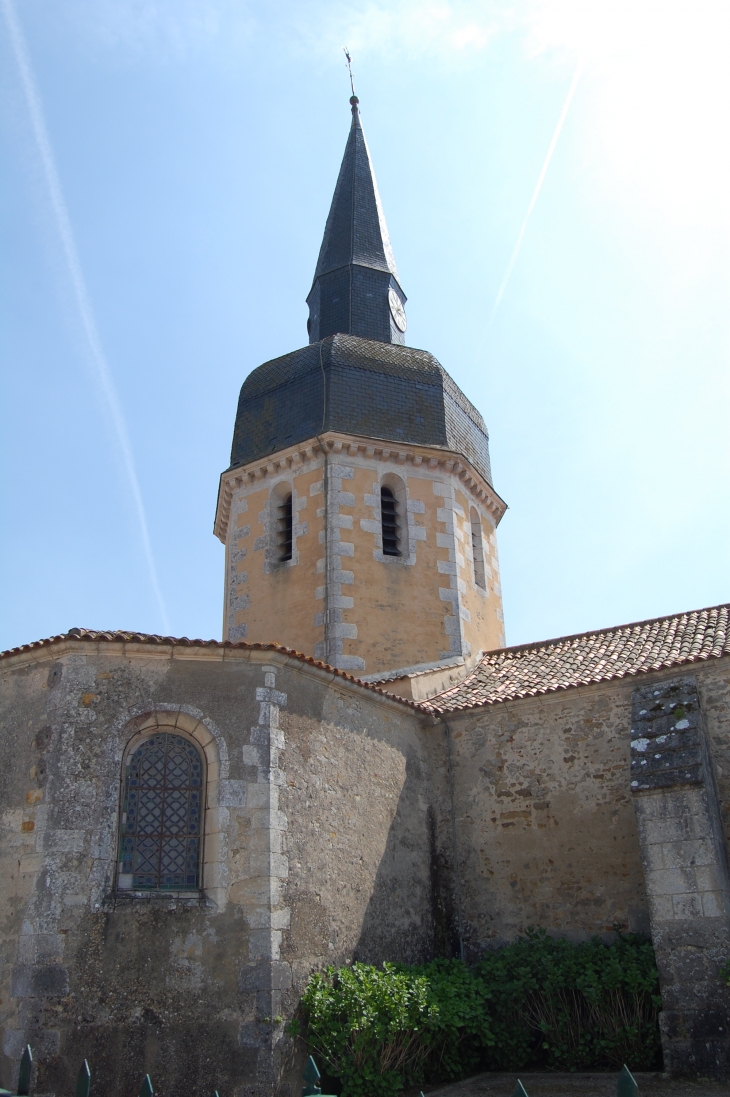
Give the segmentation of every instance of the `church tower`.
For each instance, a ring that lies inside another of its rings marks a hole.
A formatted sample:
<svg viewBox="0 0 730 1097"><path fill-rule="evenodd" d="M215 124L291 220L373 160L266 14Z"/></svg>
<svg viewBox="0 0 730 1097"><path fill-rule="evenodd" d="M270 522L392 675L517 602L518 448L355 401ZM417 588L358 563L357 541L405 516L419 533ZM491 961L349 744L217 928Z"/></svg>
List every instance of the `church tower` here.
<svg viewBox="0 0 730 1097"><path fill-rule="evenodd" d="M355 96L351 97L352 123L309 295L309 345L259 366L246 378L240 393L229 469L221 477L215 531L226 547L224 640L279 643L364 677L424 670L458 661L505 645L495 530L506 508L492 487L487 432L482 417L431 353L405 346L406 300L397 271Z"/></svg>

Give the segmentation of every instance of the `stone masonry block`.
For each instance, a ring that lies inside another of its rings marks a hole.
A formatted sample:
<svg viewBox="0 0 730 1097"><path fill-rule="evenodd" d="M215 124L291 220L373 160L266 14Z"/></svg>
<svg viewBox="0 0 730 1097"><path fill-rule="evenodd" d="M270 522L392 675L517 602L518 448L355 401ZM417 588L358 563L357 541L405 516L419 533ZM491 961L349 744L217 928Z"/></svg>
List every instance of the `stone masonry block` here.
<svg viewBox="0 0 730 1097"><path fill-rule="evenodd" d="M226 807L243 807L246 802L246 783L242 780L224 779L219 782L219 805Z"/></svg>
<svg viewBox="0 0 730 1097"><path fill-rule="evenodd" d="M703 914L702 900L699 894L673 894L672 898L673 914L675 919L679 920L697 918L701 918Z"/></svg>
<svg viewBox="0 0 730 1097"><path fill-rule="evenodd" d="M707 866L716 864L716 852L710 838L665 843L661 846L665 868L681 868L685 866Z"/></svg>
<svg viewBox="0 0 730 1097"><path fill-rule="evenodd" d="M705 918L725 918L727 913L726 906L727 898L724 892L720 890L714 891L707 891L703 890L700 895L702 906L702 913Z"/></svg>
<svg viewBox="0 0 730 1097"><path fill-rule="evenodd" d="M282 707L286 707L287 701L287 694L272 688L262 687L258 687L255 694L257 702L265 702Z"/></svg>
<svg viewBox="0 0 730 1097"><path fill-rule="evenodd" d="M83 850L85 838L85 832L81 830L71 830L53 829L46 832L45 841L45 846L49 851L68 852L79 852Z"/></svg>
<svg viewBox="0 0 730 1097"><path fill-rule="evenodd" d="M691 867L682 868L664 869L646 872L647 893L654 895L667 895L690 894L696 892L696 880Z"/></svg>
<svg viewBox="0 0 730 1097"><path fill-rule="evenodd" d="M357 625L348 623L338 623L330 625L330 632L332 636L349 639L356 639L358 634Z"/></svg>
<svg viewBox="0 0 730 1097"><path fill-rule="evenodd" d="M717 863L706 865L701 865L695 866L694 870L697 887L700 892L717 892L723 890L723 874Z"/></svg>
<svg viewBox="0 0 730 1097"><path fill-rule="evenodd" d="M663 894L653 895L649 894L649 901L652 921L654 924L671 921L674 917L674 910L672 900L672 896Z"/></svg>

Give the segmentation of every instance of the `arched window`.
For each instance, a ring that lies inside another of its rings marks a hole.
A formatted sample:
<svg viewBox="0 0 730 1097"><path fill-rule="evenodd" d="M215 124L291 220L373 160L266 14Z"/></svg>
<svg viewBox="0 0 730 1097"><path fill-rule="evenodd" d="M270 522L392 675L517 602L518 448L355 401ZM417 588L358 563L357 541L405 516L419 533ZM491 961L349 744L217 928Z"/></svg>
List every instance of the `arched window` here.
<svg viewBox="0 0 730 1097"><path fill-rule="evenodd" d="M146 890L197 890L200 885L199 872L203 811L203 761L198 748L186 738L172 733L158 733L142 741L127 758L124 779L118 882L119 889Z"/></svg>
<svg viewBox="0 0 730 1097"><path fill-rule="evenodd" d="M276 507L276 537L278 557L279 561L283 562L292 560L293 534L293 518L292 493L290 492L280 499Z"/></svg>
<svg viewBox="0 0 730 1097"><path fill-rule="evenodd" d="M383 554L391 556L401 556L400 544L401 540L397 500L394 492L389 486L381 485L381 515Z"/></svg>
<svg viewBox="0 0 730 1097"><path fill-rule="evenodd" d="M470 511L471 537L475 584L482 589L486 591L486 578L482 529L480 517L476 509L472 507Z"/></svg>

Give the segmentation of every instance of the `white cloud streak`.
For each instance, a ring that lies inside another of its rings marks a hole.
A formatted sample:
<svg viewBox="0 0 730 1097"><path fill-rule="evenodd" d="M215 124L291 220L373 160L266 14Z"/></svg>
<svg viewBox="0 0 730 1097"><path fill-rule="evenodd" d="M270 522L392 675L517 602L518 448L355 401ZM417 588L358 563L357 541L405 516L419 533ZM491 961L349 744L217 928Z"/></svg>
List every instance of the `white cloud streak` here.
<svg viewBox="0 0 730 1097"><path fill-rule="evenodd" d="M112 422L122 462L135 507L151 583L158 605L164 632L169 633L169 623L152 550L144 504L138 479L129 435L117 390L100 339L78 255L73 232L45 122L41 98L34 76L22 31L11 0L1 0L12 46L19 70L33 130L42 163L52 205L88 348L92 376L101 393Z"/></svg>
<svg viewBox="0 0 730 1097"><path fill-rule="evenodd" d="M517 260L522 245L529 221L543 184L582 72L582 64L578 64L554 132L540 173L534 190L514 248L495 299L487 324L487 328L491 325L500 305L507 285Z"/></svg>

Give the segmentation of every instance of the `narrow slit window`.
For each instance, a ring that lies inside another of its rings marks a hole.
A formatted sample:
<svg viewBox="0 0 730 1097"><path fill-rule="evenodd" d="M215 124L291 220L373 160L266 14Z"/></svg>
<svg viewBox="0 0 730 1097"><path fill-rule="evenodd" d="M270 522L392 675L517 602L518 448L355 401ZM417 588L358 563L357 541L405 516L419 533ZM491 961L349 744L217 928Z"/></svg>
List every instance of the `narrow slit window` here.
<svg viewBox="0 0 730 1097"><path fill-rule="evenodd" d="M184 737L168 733L159 733L143 741L128 758L126 765L117 888L137 890L197 890L199 886L199 869L202 828L203 786L203 762L198 749Z"/></svg>
<svg viewBox="0 0 730 1097"><path fill-rule="evenodd" d="M396 497L390 487L385 486L381 488L381 516L383 551L384 555L401 556L400 545L399 520Z"/></svg>
<svg viewBox="0 0 730 1097"><path fill-rule="evenodd" d="M471 530L471 542L472 548L475 584L486 591L486 580L484 556L482 530L480 517L475 509L471 508L470 514Z"/></svg>
<svg viewBox="0 0 730 1097"><path fill-rule="evenodd" d="M281 562L292 561L293 536L293 517L292 496L290 492L277 506L277 541L278 557Z"/></svg>

